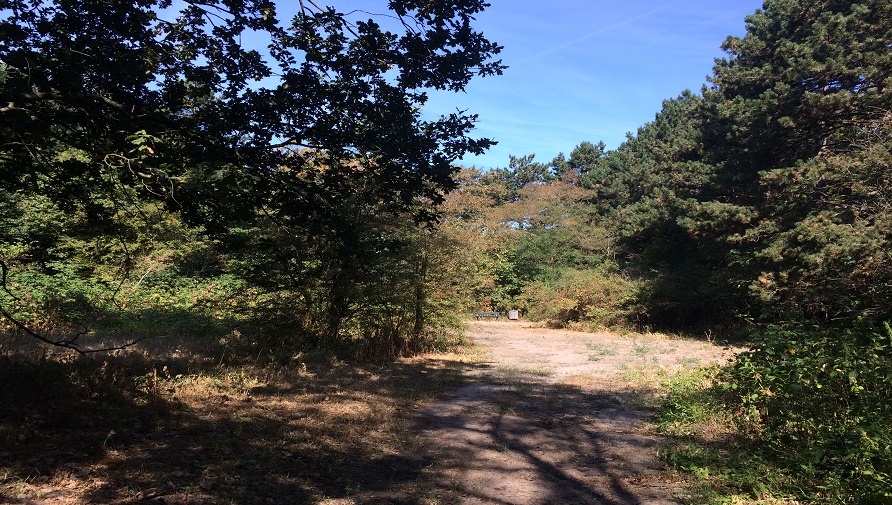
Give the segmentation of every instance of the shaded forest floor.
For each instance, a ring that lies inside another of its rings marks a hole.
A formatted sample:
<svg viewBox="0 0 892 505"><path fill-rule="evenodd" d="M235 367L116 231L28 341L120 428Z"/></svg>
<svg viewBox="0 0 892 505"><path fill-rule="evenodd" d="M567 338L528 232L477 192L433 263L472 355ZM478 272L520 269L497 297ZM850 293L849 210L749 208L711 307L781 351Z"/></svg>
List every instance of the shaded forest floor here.
<svg viewBox="0 0 892 505"><path fill-rule="evenodd" d="M658 441L646 409L658 385L672 370L724 359L729 353L707 343L654 336L573 333L535 328L516 322L471 322L468 334L478 344L449 354L427 355L382 366L352 364L306 356L266 363L221 364L219 360L172 352L163 359L133 352L83 359L52 359L8 353L0 361L0 503L282 503L305 504L400 503L437 504L460 503L675 503L683 477L665 471L654 455Z"/></svg>

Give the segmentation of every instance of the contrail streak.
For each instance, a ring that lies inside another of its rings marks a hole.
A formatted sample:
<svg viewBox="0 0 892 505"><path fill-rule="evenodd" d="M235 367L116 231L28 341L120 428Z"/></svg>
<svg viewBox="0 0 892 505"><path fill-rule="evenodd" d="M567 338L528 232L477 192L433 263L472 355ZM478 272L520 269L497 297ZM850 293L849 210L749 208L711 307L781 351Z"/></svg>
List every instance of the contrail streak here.
<svg viewBox="0 0 892 505"><path fill-rule="evenodd" d="M655 9L603 28L590 33L578 38L525 57L519 60L514 64L525 62L574 45L585 40L595 37L609 31L619 28L632 22L649 16L674 6L678 2L672 2Z"/></svg>

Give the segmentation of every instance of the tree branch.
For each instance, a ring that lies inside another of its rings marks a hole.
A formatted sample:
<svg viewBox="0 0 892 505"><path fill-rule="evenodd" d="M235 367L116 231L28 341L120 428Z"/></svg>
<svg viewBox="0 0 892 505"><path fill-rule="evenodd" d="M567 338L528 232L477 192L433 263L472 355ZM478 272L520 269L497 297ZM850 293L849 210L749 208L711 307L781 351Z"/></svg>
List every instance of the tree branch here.
<svg viewBox="0 0 892 505"><path fill-rule="evenodd" d="M77 342L78 339L90 331L86 328L82 331L66 339L54 340L38 333L19 320L9 312L0 304L0 314L14 326L29 336L50 345L74 351L81 355L103 352L109 352L117 350L123 350L133 346L152 337L143 337L118 346L100 348L98 349L82 349ZM9 291L7 284L8 266L0 259L0 288L15 300L19 299Z"/></svg>
<svg viewBox="0 0 892 505"><path fill-rule="evenodd" d="M63 101L89 101L94 102L98 101L123 112L128 112L127 108L125 105L110 99L101 95L81 92L64 93L35 91L31 93L25 93L14 96L27 101L48 101L52 100ZM1 111L16 109L14 101L9 101L8 106L0 110ZM135 107L131 107L129 113L135 112Z"/></svg>

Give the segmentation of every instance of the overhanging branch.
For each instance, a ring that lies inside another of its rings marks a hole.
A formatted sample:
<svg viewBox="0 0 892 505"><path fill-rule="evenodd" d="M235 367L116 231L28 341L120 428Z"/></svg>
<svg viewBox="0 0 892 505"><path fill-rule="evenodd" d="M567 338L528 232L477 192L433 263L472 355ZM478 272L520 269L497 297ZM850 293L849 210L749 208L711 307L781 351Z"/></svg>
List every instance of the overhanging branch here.
<svg viewBox="0 0 892 505"><path fill-rule="evenodd" d="M98 94L78 92L65 93L37 91L30 93L24 93L13 96L24 101L48 101L81 102L85 101L96 102L101 102L108 106L123 112L133 113L136 110L134 106L128 111L125 105ZM15 100L10 100L7 107L0 109L2 111L15 109Z"/></svg>
<svg viewBox="0 0 892 505"><path fill-rule="evenodd" d="M45 336L35 331L14 316L0 304L0 315L25 334L44 343L54 346L74 351L82 355L126 349L152 337L143 337L126 343L121 345L94 349L83 349L77 341L82 336L88 333L90 329L86 329L68 338L54 339ZM9 291L7 284L8 266L0 259L0 288L15 300L19 299Z"/></svg>

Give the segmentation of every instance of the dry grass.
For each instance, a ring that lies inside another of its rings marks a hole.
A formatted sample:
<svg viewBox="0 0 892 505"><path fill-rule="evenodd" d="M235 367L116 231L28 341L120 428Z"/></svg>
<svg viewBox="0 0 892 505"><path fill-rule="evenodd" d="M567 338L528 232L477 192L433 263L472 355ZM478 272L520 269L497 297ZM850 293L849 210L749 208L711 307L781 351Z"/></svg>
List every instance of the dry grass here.
<svg viewBox="0 0 892 505"><path fill-rule="evenodd" d="M551 376L554 372L554 368L545 366L533 365L524 365L522 366L498 366L489 374L494 380L502 382L520 381Z"/></svg>
<svg viewBox="0 0 892 505"><path fill-rule="evenodd" d="M568 375L561 378L558 384L568 387L583 389L591 389L601 385L605 382L604 379L595 374L589 373L578 373L576 374Z"/></svg>
<svg viewBox="0 0 892 505"><path fill-rule="evenodd" d="M417 441L410 435L413 409L461 383L461 370L478 359L472 351L455 354L422 356L382 366L348 364L332 359L297 357L289 362L217 364L200 356L167 355L155 358L132 352L90 358L53 358L18 354L0 357L0 448L0 503L121 503L160 498L166 503L348 503L361 490L366 497L398 492L412 493L424 464L413 456Z"/></svg>

